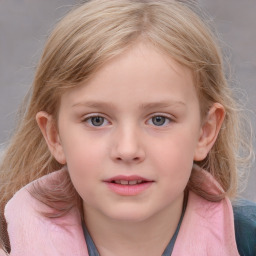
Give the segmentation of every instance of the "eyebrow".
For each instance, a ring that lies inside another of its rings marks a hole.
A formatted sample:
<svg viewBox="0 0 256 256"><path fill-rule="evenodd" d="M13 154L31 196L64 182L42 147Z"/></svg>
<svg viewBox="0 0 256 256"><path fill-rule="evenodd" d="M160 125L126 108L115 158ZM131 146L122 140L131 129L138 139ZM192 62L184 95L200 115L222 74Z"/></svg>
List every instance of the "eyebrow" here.
<svg viewBox="0 0 256 256"><path fill-rule="evenodd" d="M72 107L77 107L81 106L92 108L115 108L113 103L109 102L92 101L84 101L86 102L81 102L73 104Z"/></svg>
<svg viewBox="0 0 256 256"><path fill-rule="evenodd" d="M140 106L141 109L145 109L158 108L165 108L173 106L185 106L185 103L181 101L177 101L169 100L169 101L153 102L146 103L142 103Z"/></svg>
<svg viewBox="0 0 256 256"><path fill-rule="evenodd" d="M165 108L173 106L176 107L181 106L185 107L186 105L185 103L181 101L170 100L166 100L164 101L160 101L144 103L140 104L139 107L141 109L146 109L161 108ZM72 105L72 107L77 107L81 106L82 107L97 108L108 109L106 108L116 109L115 105L111 102L90 101L89 101L85 101L83 102L79 102Z"/></svg>

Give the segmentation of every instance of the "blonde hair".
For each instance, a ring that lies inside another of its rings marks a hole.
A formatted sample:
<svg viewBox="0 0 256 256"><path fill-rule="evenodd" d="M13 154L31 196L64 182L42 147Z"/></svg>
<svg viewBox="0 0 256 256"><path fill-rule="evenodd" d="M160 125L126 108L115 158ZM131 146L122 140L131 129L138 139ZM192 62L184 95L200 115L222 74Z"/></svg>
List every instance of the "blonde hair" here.
<svg viewBox="0 0 256 256"><path fill-rule="evenodd" d="M0 176L1 184L0 190L2 207L12 196L19 189L31 181L63 167L51 155L35 119L36 113L43 110L57 118L60 99L62 93L78 85L82 81L86 81L110 59L120 54L133 44L140 40L148 42L177 61L193 70L201 106L202 118L206 115L210 107L214 102L218 102L224 106L226 113L225 119L216 142L205 160L197 164L212 174L223 188L226 194L231 197L236 196L237 186L238 153L241 148L241 141L237 106L225 77L222 56L215 38L210 30L184 1L164 0L94 0L85 3L78 8L70 12L55 28L47 42L36 72L31 92L26 100L20 124L6 152L0 167L1 172ZM188 187L210 200L220 200L201 190L199 184L200 178L192 173ZM55 192L51 197L58 197L67 202L67 210L74 206L74 201L62 191ZM51 192L39 189L39 196L45 203L50 202ZM64 184L73 187L67 173ZM44 195L48 195L46 200Z"/></svg>

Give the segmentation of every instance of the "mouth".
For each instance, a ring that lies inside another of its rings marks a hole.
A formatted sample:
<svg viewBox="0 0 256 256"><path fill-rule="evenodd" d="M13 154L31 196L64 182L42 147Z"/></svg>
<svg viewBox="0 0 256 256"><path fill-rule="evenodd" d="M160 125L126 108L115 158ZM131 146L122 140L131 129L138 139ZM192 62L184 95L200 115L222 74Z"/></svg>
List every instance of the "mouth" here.
<svg viewBox="0 0 256 256"><path fill-rule="evenodd" d="M139 194L148 189L154 182L153 180L146 179L142 177L138 176L126 176L120 175L122 176L117 176L104 181L107 185L109 189L115 193L116 193L123 196L134 196Z"/></svg>
<svg viewBox="0 0 256 256"><path fill-rule="evenodd" d="M134 175L130 176L118 175L120 176L116 176L109 179L105 180L105 182L116 184L125 185L137 185L149 182L153 182L153 180L150 180L140 176Z"/></svg>
<svg viewBox="0 0 256 256"><path fill-rule="evenodd" d="M124 185L135 185L145 183L148 181L140 180L112 180L111 183L119 184Z"/></svg>

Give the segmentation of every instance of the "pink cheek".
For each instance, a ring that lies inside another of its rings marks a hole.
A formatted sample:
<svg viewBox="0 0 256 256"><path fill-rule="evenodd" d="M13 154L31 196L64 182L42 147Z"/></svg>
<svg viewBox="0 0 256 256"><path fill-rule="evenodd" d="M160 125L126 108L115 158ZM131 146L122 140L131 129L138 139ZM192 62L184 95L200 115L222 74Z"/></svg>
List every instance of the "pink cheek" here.
<svg viewBox="0 0 256 256"><path fill-rule="evenodd" d="M85 148L83 147L79 149L77 148L72 151L72 149L67 159L68 165L72 166L77 170L81 170L81 171L94 169L102 163L104 158L105 158L105 154L103 152L100 148L88 147Z"/></svg>

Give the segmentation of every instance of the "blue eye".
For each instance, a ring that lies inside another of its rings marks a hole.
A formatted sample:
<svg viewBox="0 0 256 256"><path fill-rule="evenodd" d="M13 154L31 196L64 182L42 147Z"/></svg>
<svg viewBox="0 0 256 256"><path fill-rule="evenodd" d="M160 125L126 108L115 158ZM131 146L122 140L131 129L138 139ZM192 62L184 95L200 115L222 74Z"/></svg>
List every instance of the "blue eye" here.
<svg viewBox="0 0 256 256"><path fill-rule="evenodd" d="M164 116L158 115L159 116L154 116L149 120L153 120L150 123L154 125L155 126L164 126L170 123L171 119Z"/></svg>
<svg viewBox="0 0 256 256"><path fill-rule="evenodd" d="M87 122L90 126L99 127L106 125L108 122L104 117L98 116L91 116L93 117L89 117L84 120L84 122Z"/></svg>

